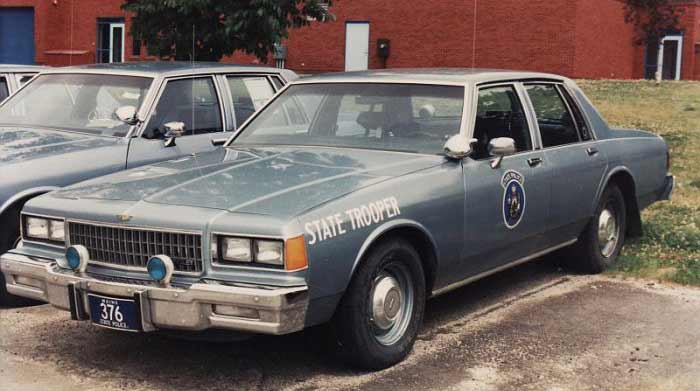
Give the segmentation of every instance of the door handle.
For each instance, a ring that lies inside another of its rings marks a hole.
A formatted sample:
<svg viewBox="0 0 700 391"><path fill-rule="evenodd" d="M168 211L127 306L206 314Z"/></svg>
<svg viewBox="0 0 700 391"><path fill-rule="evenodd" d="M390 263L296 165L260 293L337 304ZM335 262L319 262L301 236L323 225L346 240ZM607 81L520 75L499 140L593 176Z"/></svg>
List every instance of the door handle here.
<svg viewBox="0 0 700 391"><path fill-rule="evenodd" d="M599 152L597 148L593 147L588 147L586 151L589 156L591 156L595 155Z"/></svg>
<svg viewBox="0 0 700 391"><path fill-rule="evenodd" d="M542 163L543 161L544 160L540 157L534 157L536 158L531 158L527 160L528 164L532 167L536 166Z"/></svg>

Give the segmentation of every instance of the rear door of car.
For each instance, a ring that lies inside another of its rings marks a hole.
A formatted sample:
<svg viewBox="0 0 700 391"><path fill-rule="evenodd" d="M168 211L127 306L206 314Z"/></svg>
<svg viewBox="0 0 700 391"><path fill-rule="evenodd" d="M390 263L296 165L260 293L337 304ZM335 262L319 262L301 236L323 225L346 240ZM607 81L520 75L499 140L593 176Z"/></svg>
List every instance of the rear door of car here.
<svg viewBox="0 0 700 391"><path fill-rule="evenodd" d="M595 197L607 165L607 161L603 151L598 149L596 140L590 126L573 96L564 84L551 82L532 82L524 85L527 96L537 119L538 134L544 150L544 157L552 168L550 217L547 226L548 233L546 237L549 245L555 245L576 238L592 215L596 202Z"/></svg>
<svg viewBox="0 0 700 391"><path fill-rule="evenodd" d="M473 154L464 161L465 189L465 240L462 270L459 277L471 276L523 258L540 248L547 221L550 201L550 165L536 141L533 118L525 103L524 92L520 83L481 85L478 90L475 126L473 136L477 141L473 146ZM489 141L498 137L509 137L515 140L516 154L504 157L500 162L488 152Z"/></svg>
<svg viewBox="0 0 700 391"><path fill-rule="evenodd" d="M219 147L212 144L213 140L227 137L234 130L273 95L275 90L271 80L265 74L255 75L229 74L231 75L201 75L166 79L147 119L145 120L139 135L131 140L127 162L129 168L182 156L214 150ZM162 134L165 124L173 122L183 122L185 126L185 134L175 140L175 146L166 146Z"/></svg>

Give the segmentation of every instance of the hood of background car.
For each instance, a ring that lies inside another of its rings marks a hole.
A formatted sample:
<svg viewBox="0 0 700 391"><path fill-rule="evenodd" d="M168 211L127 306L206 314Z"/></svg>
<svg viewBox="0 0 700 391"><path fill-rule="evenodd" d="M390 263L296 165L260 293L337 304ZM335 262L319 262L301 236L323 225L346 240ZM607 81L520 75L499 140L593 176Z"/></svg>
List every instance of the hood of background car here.
<svg viewBox="0 0 700 391"><path fill-rule="evenodd" d="M114 143L114 139L110 138L67 132L26 128L0 127L0 162L15 162L41 158L105 146Z"/></svg>
<svg viewBox="0 0 700 391"><path fill-rule="evenodd" d="M242 212L284 216L295 215L303 211L366 186L394 177L440 164L444 161L444 157L377 151L317 147L311 148L274 147L250 149L223 149L127 171L75 185L52 193L53 197L76 199L80 198L142 202L200 207Z"/></svg>

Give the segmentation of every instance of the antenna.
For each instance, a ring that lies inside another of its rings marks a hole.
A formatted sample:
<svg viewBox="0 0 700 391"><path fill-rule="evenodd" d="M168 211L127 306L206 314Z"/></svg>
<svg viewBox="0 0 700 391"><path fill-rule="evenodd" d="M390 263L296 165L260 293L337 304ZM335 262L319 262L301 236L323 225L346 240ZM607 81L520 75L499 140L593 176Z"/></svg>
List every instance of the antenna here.
<svg viewBox="0 0 700 391"><path fill-rule="evenodd" d="M195 83L196 79L192 77L191 82L191 108L192 134L194 137L196 128L195 125ZM192 35L191 62L191 67L194 75L196 48L195 43L196 29L195 24L192 24ZM199 168L198 160L196 152L193 152L192 155L194 159L196 165L199 169L201 176L202 174L201 166Z"/></svg>

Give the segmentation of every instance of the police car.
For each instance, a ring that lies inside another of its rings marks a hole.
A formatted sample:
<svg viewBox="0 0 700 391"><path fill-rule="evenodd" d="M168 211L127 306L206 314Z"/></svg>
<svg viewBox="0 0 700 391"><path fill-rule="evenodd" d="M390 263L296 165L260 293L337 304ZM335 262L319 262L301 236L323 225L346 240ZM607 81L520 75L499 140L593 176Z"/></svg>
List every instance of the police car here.
<svg viewBox="0 0 700 391"><path fill-rule="evenodd" d="M0 257L10 293L48 302L71 313L71 318L125 331L226 329L239 332L277 334L292 333L317 324L332 323L338 348L353 365L377 370L400 362L410 352L419 330L427 300L493 273L563 248L571 265L591 273L601 272L615 261L626 238L640 233L640 211L654 202L670 198L674 178L668 174L668 145L659 137L639 130L611 129L572 80L549 74L500 71L455 70L383 71L312 76L291 83L217 150L121 172L61 189L28 201L22 212L22 244Z"/></svg>

